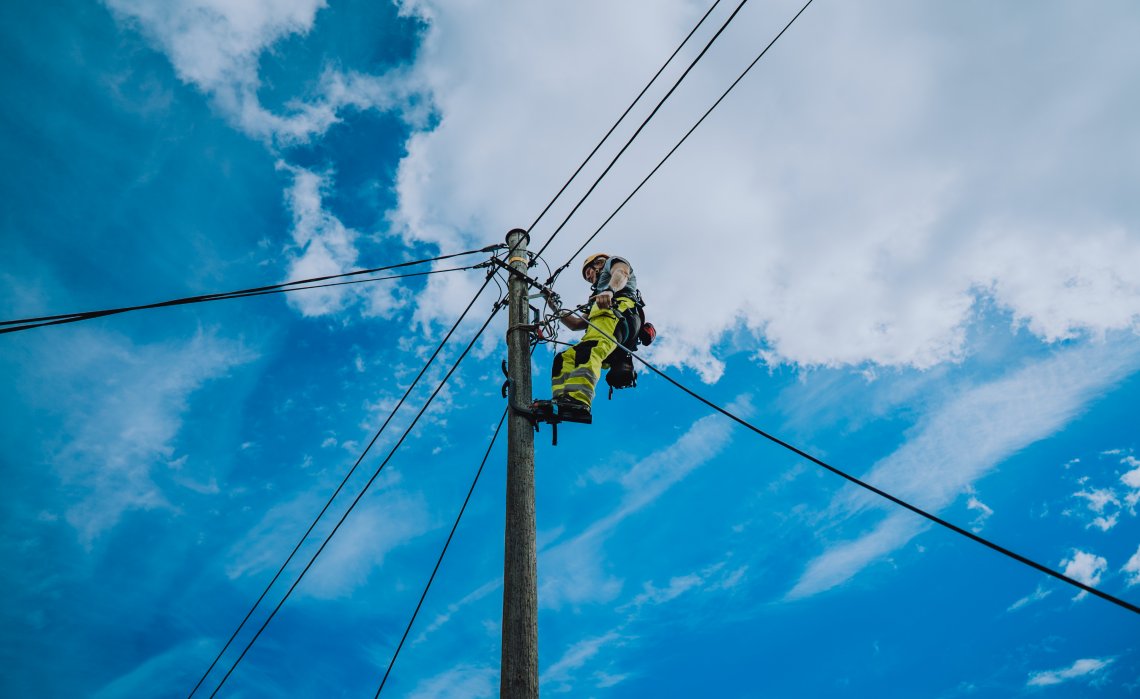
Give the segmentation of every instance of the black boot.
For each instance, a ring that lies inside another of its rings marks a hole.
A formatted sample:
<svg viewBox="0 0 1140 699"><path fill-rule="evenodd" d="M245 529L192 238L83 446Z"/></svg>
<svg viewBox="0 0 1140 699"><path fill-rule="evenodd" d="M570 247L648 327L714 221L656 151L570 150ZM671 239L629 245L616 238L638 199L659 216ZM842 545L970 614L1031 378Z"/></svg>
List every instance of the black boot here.
<svg viewBox="0 0 1140 699"><path fill-rule="evenodd" d="M557 414L561 421L588 424L592 424L592 419L590 406L579 401L566 397L560 397L554 399L553 403L556 407Z"/></svg>

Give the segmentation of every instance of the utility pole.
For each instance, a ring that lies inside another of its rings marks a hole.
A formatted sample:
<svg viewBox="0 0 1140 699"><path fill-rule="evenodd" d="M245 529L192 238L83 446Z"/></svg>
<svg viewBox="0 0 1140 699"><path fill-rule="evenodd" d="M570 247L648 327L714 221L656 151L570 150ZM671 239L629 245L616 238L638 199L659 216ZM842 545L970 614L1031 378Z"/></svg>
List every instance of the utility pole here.
<svg viewBox="0 0 1140 699"><path fill-rule="evenodd" d="M533 426L527 418L510 410L508 417L508 447L501 674L500 699L538 699L536 528L535 512ZM514 274L510 274L508 284L508 372L514 403L527 408L532 400L530 338L527 328L529 307L527 283ZM530 236L523 229L513 229L507 235L510 268L528 275L527 244Z"/></svg>

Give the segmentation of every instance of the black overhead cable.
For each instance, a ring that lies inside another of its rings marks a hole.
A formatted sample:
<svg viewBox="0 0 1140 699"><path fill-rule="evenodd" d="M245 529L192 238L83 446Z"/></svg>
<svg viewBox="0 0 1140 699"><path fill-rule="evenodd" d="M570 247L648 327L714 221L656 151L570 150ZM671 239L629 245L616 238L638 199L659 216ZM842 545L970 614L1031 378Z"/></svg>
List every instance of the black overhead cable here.
<svg viewBox="0 0 1140 699"><path fill-rule="evenodd" d="M483 248L401 263L323 276L240 290L188 297L147 304L93 311L0 321L0 334L9 333L40 327L81 321L134 311L206 302L315 288L334 285L315 285L313 283L368 274L479 253L491 252L503 248L502 243ZM377 279L359 280L363 282L401 278L401 275ZM417 273L409 276L418 276L425 273Z"/></svg>
<svg viewBox="0 0 1140 699"><path fill-rule="evenodd" d="M353 465L336 488L315 518L234 631L189 694L188 699L193 697L236 638L300 549L350 479L376 442L422 378L488 285L493 276L490 272L487 278L466 308L444 336L426 362Z"/></svg>
<svg viewBox="0 0 1140 699"><path fill-rule="evenodd" d="M755 433L850 482L949 530L966 537L1014 560L1135 613L1140 614L1140 607L1086 584L951 523L839 469L753 425L749 422L698 394L680 383L646 360L618 343L617 346L659 376L697 400ZM616 342L615 338L585 318L588 324L601 334Z"/></svg>
<svg viewBox="0 0 1140 699"><path fill-rule="evenodd" d="M673 60L697 30L718 5L721 0L716 0L714 2L668 58L614 123L540 213L527 229L528 233L534 228L573 181L639 101L664 70Z"/></svg>
<svg viewBox="0 0 1140 699"><path fill-rule="evenodd" d="M265 620L223 677L211 695L215 696L293 592L336 533L410 433L424 413L481 336L503 305L497 303L493 310L431 394L393 447L329 533L282 598Z"/></svg>
<svg viewBox="0 0 1140 699"><path fill-rule="evenodd" d="M551 284L594 239L601 231L622 209L633 197L679 148L688 138L751 70L768 51L792 25L814 0L808 0L799 11L767 45L722 94L672 148L657 165L637 186L605 220L591 236L571 255L566 263L559 267L547 281L547 285Z"/></svg>
<svg viewBox="0 0 1140 699"><path fill-rule="evenodd" d="M657 374L701 402L757 434L839 476L846 480L949 530L966 537L1014 560L1135 613L1140 614L1140 607L1081 582L947 521L851 475L758 428L745 420L687 388L642 358L634 356Z"/></svg>
<svg viewBox="0 0 1140 699"><path fill-rule="evenodd" d="M388 665L375 696L378 699L387 681L398 656L408 636L437 573L471 497L497 438L507 415L506 408L493 434L464 501L447 538L416 606Z"/></svg>
<svg viewBox="0 0 1140 699"><path fill-rule="evenodd" d="M680 85L696 65L704 56L733 20L748 0L742 0L737 7L707 43L701 51L672 86L610 162L570 212L563 220L535 255L540 256L569 221L576 212L609 172L646 126Z"/></svg>

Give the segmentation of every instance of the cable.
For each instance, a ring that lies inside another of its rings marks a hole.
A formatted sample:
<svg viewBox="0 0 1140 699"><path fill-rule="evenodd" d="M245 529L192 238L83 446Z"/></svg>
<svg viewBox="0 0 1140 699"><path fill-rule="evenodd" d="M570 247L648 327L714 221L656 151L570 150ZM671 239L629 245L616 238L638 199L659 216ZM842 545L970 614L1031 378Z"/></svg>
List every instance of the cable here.
<svg viewBox="0 0 1140 699"><path fill-rule="evenodd" d="M448 254L435 257L343 273L293 281L241 290L194 296L154 303L109 309L12 320L0 321L0 334L15 332L40 327L75 322L133 311L208 302L230 298L238 298L282 291L290 291L292 287L330 280L373 273L485 252L491 252L503 248L502 243L480 249ZM321 288L316 286L300 288Z"/></svg>
<svg viewBox="0 0 1140 699"><path fill-rule="evenodd" d="M858 486L863 488L950 530L1030 567L1135 613L1140 614L1140 607L1083 583L955 525L842 471L764 431L687 388L635 353L629 352L631 356L639 361L655 373L696 399L759 435L818 465ZM808 7L814 0L809 0L799 11L682 138L639 185L571 257L571 262L621 209L735 87ZM550 284L569 264L569 260L546 283ZM586 322L600 332L603 332L587 319Z"/></svg>
<svg viewBox="0 0 1140 699"><path fill-rule="evenodd" d="M264 599L335 500L379 438L441 351L488 285L492 277L488 273L488 277L463 312L451 327L436 348L356 461L337 487L265 588L191 691L187 699L194 696Z"/></svg>
<svg viewBox="0 0 1140 699"><path fill-rule="evenodd" d="M839 469L753 425L747 421L689 389L634 352L617 342L617 347L622 349L656 374L697 400L755 433L848 481L922 517L1030 567L1135 613L1140 614L1140 607L1074 579L947 521ZM615 338L587 319L586 323L607 338L616 342Z"/></svg>
<svg viewBox="0 0 1140 699"><path fill-rule="evenodd" d="M529 233L540 221L606 141L644 95L649 88L657 79L707 18L719 4L721 0L716 0L690 31L620 116L548 203L527 229Z"/></svg>
<svg viewBox="0 0 1140 699"><path fill-rule="evenodd" d="M964 529L828 464L819 459L768 433L690 390L658 369L642 358L632 355L654 372L696 399L757 434L814 463L854 484L888 500L893 503L1023 564L1135 613L1140 614L1140 607L1088 585Z"/></svg>
<svg viewBox="0 0 1140 699"><path fill-rule="evenodd" d="M410 433L424 413L470 351L502 307L497 303L491 313L437 386L393 447L335 525L285 594L268 616L231 666L210 696L215 696L296 588L336 533Z"/></svg>
<svg viewBox="0 0 1140 699"><path fill-rule="evenodd" d="M475 488L508 413L505 409L496 428L466 496L430 576L386 670L375 696L379 697L387 681L398 656L414 623L446 553Z"/></svg>
<svg viewBox="0 0 1140 699"><path fill-rule="evenodd" d="M722 94L673 147L657 165L621 203L575 253L571 255L565 264L558 268L546 283L551 284L571 263L601 231L624 207L633 197L679 148L753 68L759 61L803 13L814 0L808 0L799 11L767 45Z"/></svg>
<svg viewBox="0 0 1140 699"><path fill-rule="evenodd" d="M704 56L749 0L741 0L740 3L678 79L645 119L573 208L542 247L538 251L537 255L541 255L603 179L643 130L696 65Z"/></svg>

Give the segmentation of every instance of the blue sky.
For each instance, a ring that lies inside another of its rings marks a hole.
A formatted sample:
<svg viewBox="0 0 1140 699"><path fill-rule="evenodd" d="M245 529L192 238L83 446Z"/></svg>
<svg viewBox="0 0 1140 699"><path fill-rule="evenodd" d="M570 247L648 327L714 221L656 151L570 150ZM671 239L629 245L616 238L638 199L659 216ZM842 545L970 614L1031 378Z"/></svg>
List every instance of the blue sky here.
<svg viewBox="0 0 1140 699"><path fill-rule="evenodd" d="M1140 598L1140 457L1134 406L1140 391L1140 199L1137 9L1131 3L962 3L818 2L598 239L596 247L631 259L661 338L645 355L687 385L823 459L1049 566L1136 603ZM61 0L0 8L4 218L0 238L0 316L18 318L236 289L486 246L529 222L708 6L704 3L476 3L289 0ZM4 494L0 581L3 696L185 697L482 281L478 271L432 277L150 311L6 335L0 341ZM536 438L542 693L574 697L687 696L1127 697L1140 694L1140 620L866 495L714 414L657 377L644 375L638 388L598 402L592 427L564 426L556 449L546 428ZM375 691L502 412L498 318L219 694L233 697L370 696ZM505 453L498 444L384 694L477 699L498 694ZM752 1L548 249L547 262L561 265L799 7ZM482 298L331 509L342 513L490 310L494 291ZM634 127L630 125L533 232L537 249ZM570 301L586 292L571 270L557 288ZM534 368L539 396L552 354L540 348ZM696 36L707 38L731 10L724 6Z"/></svg>

